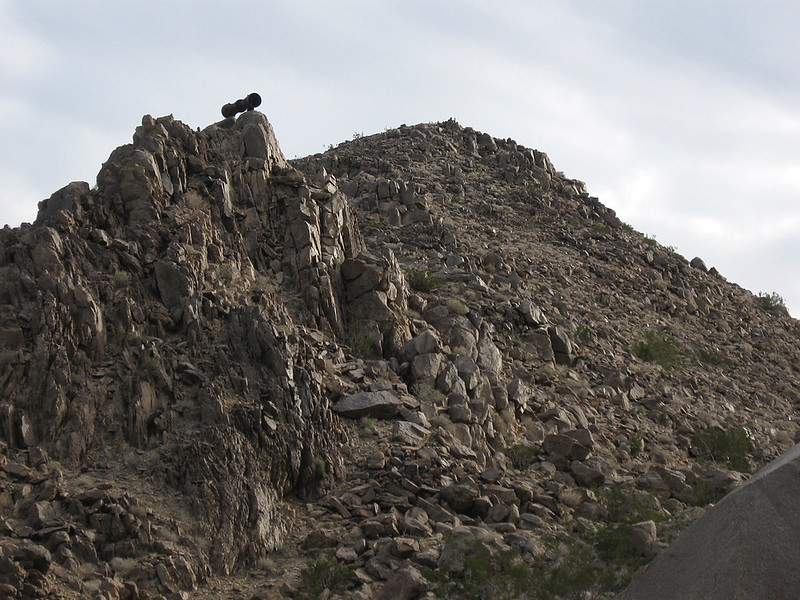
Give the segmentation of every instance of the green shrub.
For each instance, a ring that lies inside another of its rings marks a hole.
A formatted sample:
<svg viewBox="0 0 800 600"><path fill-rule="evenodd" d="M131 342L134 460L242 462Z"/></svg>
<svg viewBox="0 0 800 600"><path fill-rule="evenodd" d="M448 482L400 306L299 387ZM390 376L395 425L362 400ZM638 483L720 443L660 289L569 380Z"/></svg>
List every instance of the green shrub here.
<svg viewBox="0 0 800 600"><path fill-rule="evenodd" d="M462 316L468 314L470 309L460 300L456 298L449 298L446 302L446 307L449 313Z"/></svg>
<svg viewBox="0 0 800 600"><path fill-rule="evenodd" d="M351 586L354 581L354 572L352 568L339 565L335 557L323 553L315 560L310 560L301 573L301 582L298 597L302 600L315 600L321 597L326 588L334 593L344 590Z"/></svg>
<svg viewBox="0 0 800 600"><path fill-rule="evenodd" d="M411 393L421 402L429 402L435 405L439 406L443 405L445 397L443 393L435 388L429 382L419 381L412 384Z"/></svg>
<svg viewBox="0 0 800 600"><path fill-rule="evenodd" d="M444 280L434 275L428 270L420 270L411 268L406 271L406 279L411 287L416 291L421 292L430 292L439 288L444 284Z"/></svg>
<svg viewBox="0 0 800 600"><path fill-rule="evenodd" d="M346 342L354 356L361 358L380 358L380 332L375 325L362 319L361 311L358 311L356 315L351 315L348 320Z"/></svg>
<svg viewBox="0 0 800 600"><path fill-rule="evenodd" d="M741 427L723 429L716 427L710 427L706 429L695 428L692 438L692 446L697 457L712 461L725 463L735 470L743 472L750 472L753 467L748 455L753 449L747 432Z"/></svg>
<svg viewBox="0 0 800 600"><path fill-rule="evenodd" d="M713 348L709 350L700 349L696 354L697 358L704 363L716 366L725 366L731 364L731 360L723 353Z"/></svg>
<svg viewBox="0 0 800 600"><path fill-rule="evenodd" d="M585 544L576 542L569 545L567 552L559 558L557 562L548 569L540 572L533 598L540 600L547 600L555 598L572 599L576 600L586 598L588 591L593 598L597 596L591 592L603 587L600 580L602 572L593 554L592 549Z"/></svg>
<svg viewBox="0 0 800 600"><path fill-rule="evenodd" d="M539 562L535 564L525 563L517 550L491 550L475 539L462 548L462 555L452 564L442 564L437 570L423 569L423 573L437 597L459 600L482 600L489 598L496 600L550 600L555 598L576 599L584 598L586 592L597 591L600 570L590 547L583 543L570 540L565 552L556 560L550 563Z"/></svg>
<svg viewBox="0 0 800 600"><path fill-rule="evenodd" d="M576 337L580 342L584 343L588 343L593 340L594 334L591 328L586 325L582 324L577 326L576 331Z"/></svg>
<svg viewBox="0 0 800 600"><path fill-rule="evenodd" d="M775 292L769 294L764 292L759 292L757 299L757 304L759 308L771 312L781 312L786 311L786 306L784 298Z"/></svg>
<svg viewBox="0 0 800 600"><path fill-rule="evenodd" d="M673 338L666 334L650 330L645 333L642 339L634 344L633 349L633 353L638 357L646 361L658 364L668 369L679 367L681 364L681 345Z"/></svg>
<svg viewBox="0 0 800 600"><path fill-rule="evenodd" d="M314 457L312 463L314 476L317 480L323 478L327 470L327 466L325 460L319 457Z"/></svg>
<svg viewBox="0 0 800 600"><path fill-rule="evenodd" d="M664 515L658 508L657 500L648 491L636 490L633 486L624 484L613 484L604 489L599 502L605 507L606 521L622 524L633 524L649 520L658 521L663 520Z"/></svg>
<svg viewBox="0 0 800 600"><path fill-rule="evenodd" d="M377 432L375 419L366 416L359 418L359 433L363 436L374 436Z"/></svg>
<svg viewBox="0 0 800 600"><path fill-rule="evenodd" d="M538 461L538 449L537 447L524 444L516 444L505 449L505 455L509 458L516 469L525 470Z"/></svg>
<svg viewBox="0 0 800 600"><path fill-rule="evenodd" d="M485 598L517 598L530 584L531 568L521 561L519 553L513 550L491 552L485 545L476 540L466 551L463 557L463 568L457 568L452 565L443 565L435 571L429 571L424 573L442 597L469 600L481 600Z"/></svg>
<svg viewBox="0 0 800 600"><path fill-rule="evenodd" d="M690 493L693 499L692 504L696 506L706 506L709 504L714 504L723 498L729 492L726 488L715 484L710 481L699 479L690 487Z"/></svg>
<svg viewBox="0 0 800 600"><path fill-rule="evenodd" d="M701 282L697 280L693 279L689 279L688 283L695 291L699 295L704 296L708 291L709 287L706 282Z"/></svg>
<svg viewBox="0 0 800 600"><path fill-rule="evenodd" d="M634 534L632 524L604 524L596 531L591 540L599 557L605 562L607 567L603 572L601 579L603 589L613 591L620 591L628 585L633 574L640 568L646 564L649 560L633 542Z"/></svg>
<svg viewBox="0 0 800 600"><path fill-rule="evenodd" d="M629 449L631 457L635 458L644 451L644 441L641 435L635 434L631 436L629 443Z"/></svg>

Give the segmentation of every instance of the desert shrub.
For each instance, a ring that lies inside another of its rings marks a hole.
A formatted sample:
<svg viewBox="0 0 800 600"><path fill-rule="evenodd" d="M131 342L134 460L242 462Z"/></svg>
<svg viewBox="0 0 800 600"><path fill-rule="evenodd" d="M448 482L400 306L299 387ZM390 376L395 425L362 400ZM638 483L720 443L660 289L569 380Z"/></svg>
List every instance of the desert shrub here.
<svg viewBox="0 0 800 600"><path fill-rule="evenodd" d="M786 306L784 298L776 292L769 293L759 292L756 302L758 307L769 312L779 312L786 311Z"/></svg>
<svg viewBox="0 0 800 600"><path fill-rule="evenodd" d="M361 358L377 358L380 354L380 333L376 326L372 323L363 319L361 311L357 311L357 313L348 318L346 342L354 356Z"/></svg>
<svg viewBox="0 0 800 600"><path fill-rule="evenodd" d="M424 381L419 381L412 384L411 393L421 402L429 402L435 405L442 405L445 399L445 395L428 382Z"/></svg>
<svg viewBox="0 0 800 600"><path fill-rule="evenodd" d="M724 497L728 493L728 489L722 486L717 485L713 482L701 479L699 479L690 486L690 494L693 500L691 504L701 507L716 503Z"/></svg>
<svg viewBox="0 0 800 600"><path fill-rule="evenodd" d="M648 562L648 558L634 542L633 525L645 521L659 522L665 520L665 514L660 510L657 499L648 492L636 489L630 484L618 483L605 487L599 497L599 501L604 509L605 522L601 523L597 528L585 534L585 540L594 550L604 567L598 576L600 590L618 592L625 588L636 571Z"/></svg>
<svg viewBox="0 0 800 600"><path fill-rule="evenodd" d="M592 341L594 337L594 333L590 327L584 324L582 324L577 326L576 330L575 335L578 340L583 343L588 343Z"/></svg>
<svg viewBox="0 0 800 600"><path fill-rule="evenodd" d="M747 431L740 427L734 427L726 429L711 427L704 429L696 427L692 439L692 447L696 456L702 459L725 463L737 471L748 472L752 471L752 464L748 455L753 449Z"/></svg>
<svg viewBox="0 0 800 600"><path fill-rule="evenodd" d="M540 572L534 595L537 600L545 600L553 598L574 599L576 600L586 598L588 591L589 597L596 597L593 592L604 588L600 580L602 572L601 567L598 563L591 548L584 543L574 541L569 544L566 552L552 565L546 570Z"/></svg>
<svg viewBox="0 0 800 600"><path fill-rule="evenodd" d="M701 282L697 280L693 279L689 279L689 284L695 291L699 295L705 295L708 291L708 284L705 282Z"/></svg>
<svg viewBox="0 0 800 600"><path fill-rule="evenodd" d="M633 353L638 357L646 361L655 363L669 369L675 368L681 366L681 346L678 341L666 334L650 330L644 333L644 337L634 344L633 349Z"/></svg>
<svg viewBox="0 0 800 600"><path fill-rule="evenodd" d="M591 542L601 560L605 562L606 566L600 577L602 590L617 592L623 590L628 584L633 574L648 562L649 558L633 543L634 535L632 524L602 524L591 537Z"/></svg>
<svg viewBox="0 0 800 600"><path fill-rule="evenodd" d="M725 366L731 364L731 360L723 353L713 348L708 350L700 349L696 354L697 358L704 363L715 366Z"/></svg>
<svg viewBox="0 0 800 600"><path fill-rule="evenodd" d="M648 491L636 490L632 485L620 484L613 484L604 489L600 497L600 502L604 506L607 520L614 523L625 524L632 524L649 520L658 521L663 520L664 515L658 508L658 502Z"/></svg>
<svg viewBox="0 0 800 600"><path fill-rule="evenodd" d="M377 424L375 419L366 416L359 418L359 433L363 436L374 436L377 432L376 426Z"/></svg>
<svg viewBox="0 0 800 600"><path fill-rule="evenodd" d="M629 450L631 457L635 458L644 451L644 440L641 435L635 434L631 436L629 443Z"/></svg>
<svg viewBox="0 0 800 600"><path fill-rule="evenodd" d="M314 457L312 461L312 465L313 473L315 479L321 479L325 474L327 470L327 466L325 460L320 457Z"/></svg>
<svg viewBox="0 0 800 600"><path fill-rule="evenodd" d="M537 447L524 444L515 444L506 448L505 451L506 456L510 459L514 467L521 470L525 470L538 461L538 449Z"/></svg>
<svg viewBox="0 0 800 600"><path fill-rule="evenodd" d="M298 598L302 600L315 600L321 597L326 589L334 593L347 589L354 582L354 570L349 567L341 566L333 556L326 554L322 554L317 559L309 561L301 573L301 580Z"/></svg>
<svg viewBox="0 0 800 600"><path fill-rule="evenodd" d="M414 291L423 292L430 292L439 288L444 284L444 280L434 275L428 270L412 269L407 270L405 274L407 281Z"/></svg>
<svg viewBox="0 0 800 600"><path fill-rule="evenodd" d="M459 557L459 563L463 561L463 565L445 564L434 570L425 570L424 574L440 597L455 598L466 600L480 600L487 598L509 599L522 597L520 595L530 584L531 568L521 561L519 553L513 550L501 551L493 551L475 539L465 550L463 556Z"/></svg>
<svg viewBox="0 0 800 600"><path fill-rule="evenodd" d="M449 298L446 302L446 307L449 313L459 315L465 315L469 312L469 308L460 300L456 298Z"/></svg>
<svg viewBox="0 0 800 600"><path fill-rule="evenodd" d="M432 585L432 591L439 597L455 600L482 600L489 598L496 600L550 600L554 598L575 599L584 598L586 593L597 591L600 571L599 566L589 546L582 542L569 540L559 558L553 561L530 564L524 561L517 550L491 550L479 541L475 540L463 547L461 556L454 563L440 565L437 570L423 569L423 573Z"/></svg>

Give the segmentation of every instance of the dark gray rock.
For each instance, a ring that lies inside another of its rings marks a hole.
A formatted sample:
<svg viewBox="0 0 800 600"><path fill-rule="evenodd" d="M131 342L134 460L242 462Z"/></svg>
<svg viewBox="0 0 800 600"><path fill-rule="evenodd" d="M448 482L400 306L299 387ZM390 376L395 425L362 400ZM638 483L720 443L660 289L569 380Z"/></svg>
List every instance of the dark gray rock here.
<svg viewBox="0 0 800 600"><path fill-rule="evenodd" d="M418 570L413 567L405 567L396 572L390 579L388 579L378 597L379 600L413 600L421 595L427 588L427 582Z"/></svg>
<svg viewBox="0 0 800 600"><path fill-rule="evenodd" d="M333 407L333 411L341 416L355 419L363 417L368 417L386 419L391 418L397 415L402 404L401 400L391 391L378 391L376 392L361 392L343 397Z"/></svg>

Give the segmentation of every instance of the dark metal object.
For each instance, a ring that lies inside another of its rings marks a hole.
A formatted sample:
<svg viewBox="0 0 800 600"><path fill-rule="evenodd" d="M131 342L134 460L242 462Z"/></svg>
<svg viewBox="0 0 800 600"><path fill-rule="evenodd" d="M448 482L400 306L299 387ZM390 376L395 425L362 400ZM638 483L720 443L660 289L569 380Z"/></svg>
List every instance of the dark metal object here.
<svg viewBox="0 0 800 600"><path fill-rule="evenodd" d="M261 104L261 96L257 93L252 93L242 99L236 100L235 102L226 104L221 108L222 115L226 118L234 117L237 113L252 110Z"/></svg>

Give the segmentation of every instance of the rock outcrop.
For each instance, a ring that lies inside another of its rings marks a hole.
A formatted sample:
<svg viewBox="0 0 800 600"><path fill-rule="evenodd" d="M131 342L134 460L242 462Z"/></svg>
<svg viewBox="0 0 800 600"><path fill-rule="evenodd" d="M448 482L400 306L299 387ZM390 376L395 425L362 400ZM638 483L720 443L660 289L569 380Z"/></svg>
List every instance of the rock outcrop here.
<svg viewBox="0 0 800 600"><path fill-rule="evenodd" d="M228 572L280 546L286 526L278 503L286 493L312 494L322 480L341 471L340 445L344 434L331 410L318 363L341 360L341 351L326 340L344 338L348 312L342 265L363 253L363 243L351 210L332 177L313 183L286 162L265 116L252 111L196 133L171 117L143 119L132 144L116 149L102 167L94 190L82 182L72 183L41 204L36 224L1 232L0 328L3 350L3 400L0 415L0 436L11 449L41 448L68 467L94 467L123 460L181 494L189 510L205 516L195 532L210 544L202 556L186 559L193 576L163 587L192 587L210 570ZM127 558L147 551L153 541L137 533L121 555L114 535L95 550ZM307 327L320 333L304 336ZM66 528L75 517L64 516Z"/></svg>

